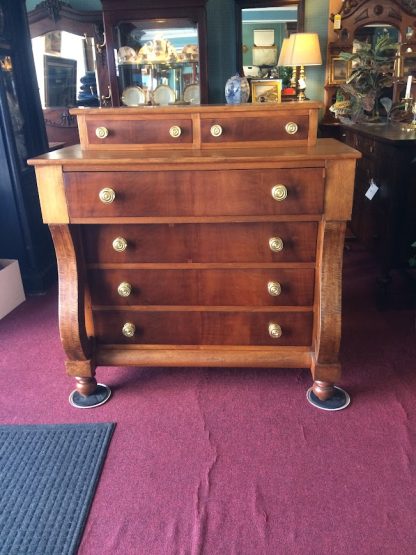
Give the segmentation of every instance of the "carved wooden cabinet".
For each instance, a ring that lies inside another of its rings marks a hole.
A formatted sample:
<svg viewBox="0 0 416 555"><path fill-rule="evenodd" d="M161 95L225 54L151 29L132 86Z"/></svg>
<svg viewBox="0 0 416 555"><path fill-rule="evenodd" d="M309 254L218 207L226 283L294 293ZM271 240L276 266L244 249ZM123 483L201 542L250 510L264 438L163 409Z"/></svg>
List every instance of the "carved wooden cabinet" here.
<svg viewBox="0 0 416 555"><path fill-rule="evenodd" d="M412 254L412 245L416 239L416 191L415 174L416 156L415 133L400 129L399 125L389 124L374 126L356 124L342 127L342 138L344 142L361 152L362 156L357 165L354 199L351 223L351 228L354 234L368 249L376 254L379 265L379 280L381 284L388 284L391 278L390 273L392 269L408 267L408 262ZM369 198L366 194L373 182L377 187L375 194Z"/></svg>
<svg viewBox="0 0 416 555"><path fill-rule="evenodd" d="M95 365L307 367L311 369L318 397L331 397L333 384L341 377L338 356L341 319L341 269L345 222L350 218L357 151L332 139L316 140L318 103L308 102L291 104L73 110L79 121L81 144L34 159L44 219L51 227L59 263L61 336L67 356L67 372L77 378L80 393L88 394L95 390Z"/></svg>

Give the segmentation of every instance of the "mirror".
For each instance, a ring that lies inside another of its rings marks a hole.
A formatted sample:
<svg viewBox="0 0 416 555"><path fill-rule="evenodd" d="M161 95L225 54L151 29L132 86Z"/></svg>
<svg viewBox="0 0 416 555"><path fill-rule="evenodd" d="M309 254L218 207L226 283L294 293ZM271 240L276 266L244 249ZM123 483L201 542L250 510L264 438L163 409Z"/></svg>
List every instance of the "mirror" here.
<svg viewBox="0 0 416 555"><path fill-rule="evenodd" d="M304 0L260 0L256 1L250 0L236 0L237 48L237 60L240 73L253 78L277 77L277 63L283 39L291 33L302 31L304 23ZM290 80L290 76L283 76Z"/></svg>
<svg viewBox="0 0 416 555"><path fill-rule="evenodd" d="M374 46L379 38L384 35L388 34L391 40L395 42L399 43L401 39L399 30L392 25L369 24L363 26L356 29L354 33L353 50L354 52L354 41L367 42Z"/></svg>
<svg viewBox="0 0 416 555"><path fill-rule="evenodd" d="M95 70L94 39L90 37L85 37L59 30L50 32L32 39L32 47L42 107L47 108L82 106L99 106Z"/></svg>
<svg viewBox="0 0 416 555"><path fill-rule="evenodd" d="M78 11L63 2L56 3L51 0L45 0L28 13L29 26L39 91L50 148L78 143L79 139L76 118L69 114L69 108L75 106L99 106L99 81L101 81L104 65L97 50L103 41L101 33L102 12Z"/></svg>

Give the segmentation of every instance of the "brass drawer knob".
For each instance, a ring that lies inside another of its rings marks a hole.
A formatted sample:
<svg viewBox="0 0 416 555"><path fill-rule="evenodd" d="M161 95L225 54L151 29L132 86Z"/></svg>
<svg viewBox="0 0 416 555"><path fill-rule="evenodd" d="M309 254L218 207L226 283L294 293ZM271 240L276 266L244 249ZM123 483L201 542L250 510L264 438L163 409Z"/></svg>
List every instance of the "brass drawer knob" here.
<svg viewBox="0 0 416 555"><path fill-rule="evenodd" d="M174 125L175 126L171 126L169 130L169 133L172 138L178 138L181 136L182 132L182 130L180 126Z"/></svg>
<svg viewBox="0 0 416 555"><path fill-rule="evenodd" d="M127 248L127 241L125 238L121 237L117 237L117 238L113 240L112 245L114 250L118 252L122 252L126 250Z"/></svg>
<svg viewBox="0 0 416 555"><path fill-rule="evenodd" d="M286 199L287 197L287 189L284 184L279 184L272 187L271 193L274 200L278 201L282 201Z"/></svg>
<svg viewBox="0 0 416 555"><path fill-rule="evenodd" d="M122 332L125 337L130 338L134 336L136 328L134 324L130 322L126 322L123 326L122 328Z"/></svg>
<svg viewBox="0 0 416 555"><path fill-rule="evenodd" d="M271 338L274 339L279 339L282 335L282 329L280 325L276 323L270 323L268 327L268 331Z"/></svg>
<svg viewBox="0 0 416 555"><path fill-rule="evenodd" d="M115 191L111 188L103 188L99 193L99 198L102 203L107 204L111 204L115 199Z"/></svg>
<svg viewBox="0 0 416 555"><path fill-rule="evenodd" d="M96 128L95 133L98 139L104 139L109 136L109 132L107 128L103 126Z"/></svg>
<svg viewBox="0 0 416 555"><path fill-rule="evenodd" d="M117 290L118 294L122 297L127 297L131 294L132 290L132 287L130 283L126 282L121 282L118 286Z"/></svg>
<svg viewBox="0 0 416 555"><path fill-rule="evenodd" d="M285 126L285 130L288 134L293 135L297 133L298 131L298 125L294 122L288 122Z"/></svg>
<svg viewBox="0 0 416 555"><path fill-rule="evenodd" d="M267 289L270 296L279 296L281 293L281 286L279 282L275 281L269 281L267 285Z"/></svg>
<svg viewBox="0 0 416 555"><path fill-rule="evenodd" d="M269 245L270 249L274 252L278 252L282 251L284 247L283 240L279 237L273 237L269 239Z"/></svg>
<svg viewBox="0 0 416 555"><path fill-rule="evenodd" d="M219 137L222 135L223 131L222 126L218 124L211 125L210 132L213 137Z"/></svg>

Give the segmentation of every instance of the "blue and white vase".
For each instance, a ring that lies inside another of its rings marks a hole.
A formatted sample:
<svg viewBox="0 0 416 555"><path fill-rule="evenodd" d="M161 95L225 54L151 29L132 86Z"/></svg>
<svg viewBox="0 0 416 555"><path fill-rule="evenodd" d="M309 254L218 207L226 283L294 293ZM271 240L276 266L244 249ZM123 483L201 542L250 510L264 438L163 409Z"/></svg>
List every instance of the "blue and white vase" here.
<svg viewBox="0 0 416 555"><path fill-rule="evenodd" d="M245 103L249 100L250 88L248 80L244 77L242 77L238 74L234 74L226 83L225 88L225 98L227 103L232 104L236 104Z"/></svg>

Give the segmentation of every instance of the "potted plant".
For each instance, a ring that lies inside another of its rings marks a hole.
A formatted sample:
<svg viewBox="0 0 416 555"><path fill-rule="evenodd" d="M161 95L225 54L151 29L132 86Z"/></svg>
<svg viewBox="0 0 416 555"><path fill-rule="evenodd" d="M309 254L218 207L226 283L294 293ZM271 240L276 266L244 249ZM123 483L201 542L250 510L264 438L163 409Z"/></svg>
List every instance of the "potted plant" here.
<svg viewBox="0 0 416 555"><path fill-rule="evenodd" d="M340 57L350 63L352 68L350 76L337 92L336 103L329 108L338 116L349 117L353 122L362 121L379 121L380 99L386 90L392 87L394 79L394 73L395 61L399 45L386 33L377 38L374 45L367 42L355 41L355 52L341 52ZM391 108L391 103L384 101L383 105Z"/></svg>

